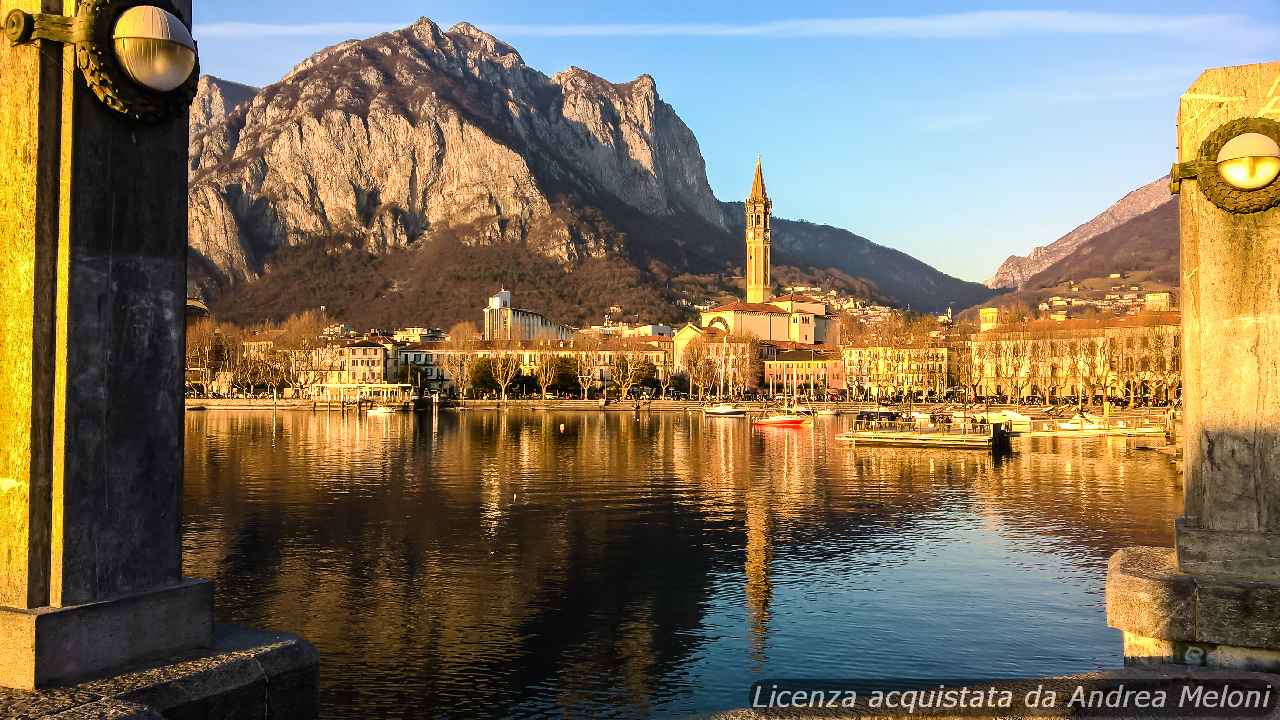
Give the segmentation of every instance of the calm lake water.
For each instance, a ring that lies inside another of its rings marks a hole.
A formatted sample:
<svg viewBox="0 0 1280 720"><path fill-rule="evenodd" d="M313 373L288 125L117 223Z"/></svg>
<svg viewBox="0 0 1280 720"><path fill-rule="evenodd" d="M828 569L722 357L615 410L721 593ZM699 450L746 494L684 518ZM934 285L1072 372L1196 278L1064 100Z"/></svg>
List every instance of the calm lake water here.
<svg viewBox="0 0 1280 720"><path fill-rule="evenodd" d="M1012 457L999 462L975 452L851 448L834 440L843 418L820 418L812 430L753 430L746 421L679 414L477 412L365 417L331 414L211 411L187 414L185 558L187 574L216 581L218 620L295 632L315 643L322 654L322 701L326 718L515 717L661 717L743 706L753 680L783 677L978 677L1069 673L1121 663L1121 635L1104 624L1103 591L1107 558L1115 548L1136 544L1170 545L1182 495L1177 473L1168 458L1115 439L1019 439Z"/></svg>

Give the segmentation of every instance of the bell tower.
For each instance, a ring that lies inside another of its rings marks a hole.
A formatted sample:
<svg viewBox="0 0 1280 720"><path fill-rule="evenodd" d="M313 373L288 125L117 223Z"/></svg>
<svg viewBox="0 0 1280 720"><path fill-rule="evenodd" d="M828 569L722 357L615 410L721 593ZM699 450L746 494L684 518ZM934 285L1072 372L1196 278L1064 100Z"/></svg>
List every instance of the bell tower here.
<svg viewBox="0 0 1280 720"><path fill-rule="evenodd" d="M746 275L747 303L764 303L771 294L770 266L771 258L771 219L772 203L766 193L761 161L758 157L751 192L745 203Z"/></svg>

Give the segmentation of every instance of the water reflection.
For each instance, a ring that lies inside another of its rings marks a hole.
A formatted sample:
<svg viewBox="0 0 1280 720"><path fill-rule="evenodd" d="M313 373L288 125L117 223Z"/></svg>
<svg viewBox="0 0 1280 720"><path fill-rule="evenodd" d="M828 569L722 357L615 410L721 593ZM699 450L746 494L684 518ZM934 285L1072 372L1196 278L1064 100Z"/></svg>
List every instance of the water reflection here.
<svg viewBox="0 0 1280 720"><path fill-rule="evenodd" d="M823 418L813 430L752 430L746 422L677 414L471 412L364 418L339 414L206 412L188 415L185 552L188 573L216 580L219 618L298 632L321 647L326 717L664 715L740 705L751 681L761 676L1007 675L1077 671L1119 662L1119 639L1103 622L1101 590L1107 556L1128 544L1168 544L1181 497L1173 467L1164 457L1103 439L1023 441L1014 457L997 464L983 454L850 448L834 440L840 420Z"/></svg>

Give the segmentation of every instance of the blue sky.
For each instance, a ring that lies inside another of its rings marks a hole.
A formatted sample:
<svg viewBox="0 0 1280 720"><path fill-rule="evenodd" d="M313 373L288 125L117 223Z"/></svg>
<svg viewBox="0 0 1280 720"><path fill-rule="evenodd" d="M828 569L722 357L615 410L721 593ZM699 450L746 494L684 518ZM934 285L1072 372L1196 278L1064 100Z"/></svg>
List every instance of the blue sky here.
<svg viewBox="0 0 1280 720"><path fill-rule="evenodd" d="M699 139L713 189L722 200L746 197L756 153L762 153L776 215L842 226L968 280L984 281L1005 257L1054 240L1129 191L1166 173L1173 159L1177 98L1204 68L1280 59L1280 2L1270 0L1201 2L1025 3L681 2L610 3L561 0L519 3L486 0L358 3L331 0L207 1L195 3L203 71L250 84L271 84L307 55L336 42L401 27L424 15L446 27L464 19L516 46L528 64L550 75L573 64L619 83L646 72Z"/></svg>

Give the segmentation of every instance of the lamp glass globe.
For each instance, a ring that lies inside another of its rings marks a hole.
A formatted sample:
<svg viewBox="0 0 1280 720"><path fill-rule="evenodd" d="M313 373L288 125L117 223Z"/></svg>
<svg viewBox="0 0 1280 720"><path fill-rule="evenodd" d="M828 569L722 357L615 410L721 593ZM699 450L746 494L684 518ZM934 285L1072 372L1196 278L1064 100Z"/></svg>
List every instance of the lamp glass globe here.
<svg viewBox="0 0 1280 720"><path fill-rule="evenodd" d="M1280 174L1280 143L1266 135L1251 132L1242 134L1225 143L1217 156L1217 170L1220 177L1231 186L1241 190L1256 190L1270 185Z"/></svg>
<svg viewBox="0 0 1280 720"><path fill-rule="evenodd" d="M190 78L196 63L195 43L185 25L173 14L155 6L138 6L125 11L117 21L114 31L114 49L122 67L135 82L156 92L169 92L181 86Z"/></svg>

